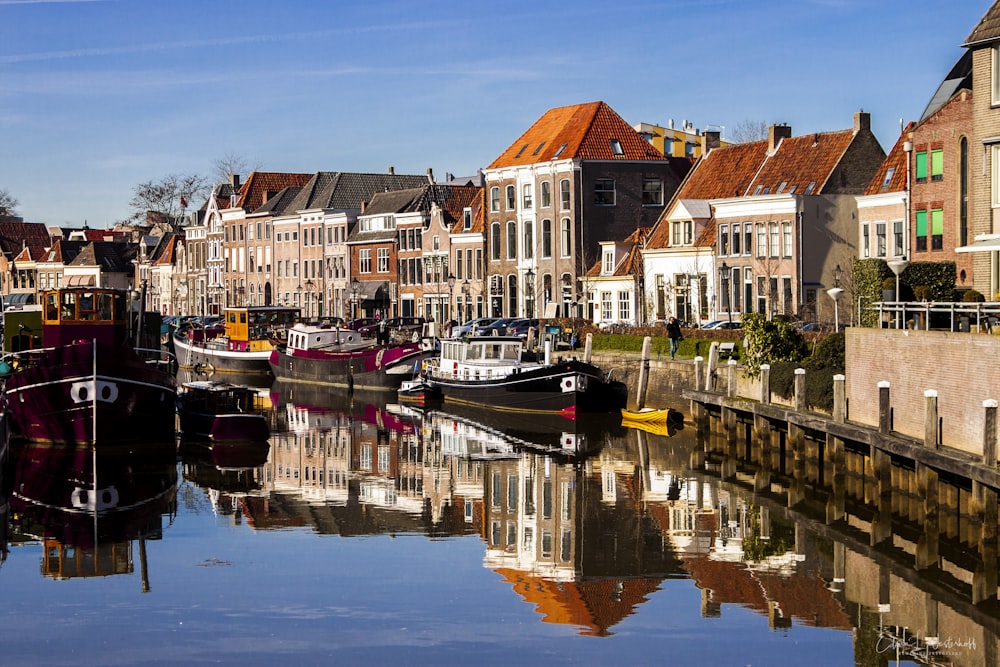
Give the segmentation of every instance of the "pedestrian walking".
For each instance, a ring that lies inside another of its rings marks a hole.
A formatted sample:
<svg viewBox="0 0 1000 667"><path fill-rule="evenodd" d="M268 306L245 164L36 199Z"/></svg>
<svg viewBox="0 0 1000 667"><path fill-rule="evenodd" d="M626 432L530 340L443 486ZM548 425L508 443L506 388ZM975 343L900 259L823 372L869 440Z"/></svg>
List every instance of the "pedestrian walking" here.
<svg viewBox="0 0 1000 667"><path fill-rule="evenodd" d="M671 360L675 358L679 346L679 342L683 337L680 325L676 317L671 316L668 321L666 327L668 336L670 340L670 352Z"/></svg>

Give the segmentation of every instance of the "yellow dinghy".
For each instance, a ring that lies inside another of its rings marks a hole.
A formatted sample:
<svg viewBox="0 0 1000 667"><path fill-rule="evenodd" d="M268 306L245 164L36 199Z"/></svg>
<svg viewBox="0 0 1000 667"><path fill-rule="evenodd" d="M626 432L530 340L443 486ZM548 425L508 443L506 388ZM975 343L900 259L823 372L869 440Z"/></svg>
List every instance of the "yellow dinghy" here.
<svg viewBox="0 0 1000 667"><path fill-rule="evenodd" d="M621 413L623 422L627 422L654 424L665 424L669 417L671 410L668 408L661 409L649 408L643 408L639 410L633 410L621 409Z"/></svg>

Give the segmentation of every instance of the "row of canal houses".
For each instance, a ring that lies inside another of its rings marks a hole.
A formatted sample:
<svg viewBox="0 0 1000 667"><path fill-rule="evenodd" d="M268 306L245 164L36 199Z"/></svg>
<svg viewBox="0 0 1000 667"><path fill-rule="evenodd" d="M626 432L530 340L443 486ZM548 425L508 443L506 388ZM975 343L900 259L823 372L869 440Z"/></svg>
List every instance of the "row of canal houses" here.
<svg viewBox="0 0 1000 667"><path fill-rule="evenodd" d="M1000 201L1000 5L996 2L973 28L960 59L944 79L918 120L907 123L887 155L872 132L870 114L859 110L846 129L795 136L790 125L769 126L766 139L727 145L716 130L687 132L687 150L671 150L667 129L641 124L633 128L603 101L550 109L476 176L436 181L431 170L419 175L332 172L302 173L255 172L215 186L206 202L177 224L152 224L138 230L67 230L43 240L36 226L0 220L5 300L31 301L30 293L58 284L118 284L145 288L148 306L165 314L215 314L228 305L298 305L308 317L422 316L441 321L489 316L575 316L606 323L642 324L675 316L689 322L740 317L745 312L787 315L832 322L834 303L821 295L833 286L845 289L845 320L853 317L853 260L955 261L958 289L976 289L992 299L1000 290L1000 224L995 219Z"/></svg>

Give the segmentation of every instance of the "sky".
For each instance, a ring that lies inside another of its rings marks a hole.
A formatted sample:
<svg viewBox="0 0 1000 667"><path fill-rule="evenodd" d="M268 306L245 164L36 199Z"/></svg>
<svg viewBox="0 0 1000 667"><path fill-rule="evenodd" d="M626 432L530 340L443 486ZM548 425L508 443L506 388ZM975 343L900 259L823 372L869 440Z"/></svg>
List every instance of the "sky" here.
<svg viewBox="0 0 1000 667"><path fill-rule="evenodd" d="M962 43L991 4L989 0L506 0L502 2L362 0L0 0L0 188L19 200L17 211L27 222L104 228L128 217L135 186L176 174L199 174L216 181L214 164L233 155L259 170L309 173L320 171L423 174L431 167L436 178L473 174L495 158L549 108L602 100L630 124L690 121L697 128L731 130L739 123L788 123L794 135L851 128L855 111L870 111L873 130L887 152L899 136L900 122L917 119L943 78L962 55Z"/></svg>

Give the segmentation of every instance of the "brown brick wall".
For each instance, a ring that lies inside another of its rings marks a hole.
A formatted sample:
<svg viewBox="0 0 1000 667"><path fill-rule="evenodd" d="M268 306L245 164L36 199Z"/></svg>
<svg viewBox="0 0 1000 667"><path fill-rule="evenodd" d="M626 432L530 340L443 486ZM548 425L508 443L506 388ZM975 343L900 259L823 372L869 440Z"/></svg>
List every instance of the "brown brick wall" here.
<svg viewBox="0 0 1000 667"><path fill-rule="evenodd" d="M968 142L969 164L967 177L971 175L975 149L972 142L973 128L973 101L971 93L961 92L922 124L915 128L912 134L913 150L910 159L918 152L926 150L928 157L928 180L924 183L913 182L911 192L912 212L911 219L910 260L915 261L955 261L957 271L957 286L970 288L973 283L973 257L971 253L956 253L953 249L964 244L960 232L960 147L963 139ZM931 208L942 208L944 219L942 250L933 250L929 238L926 251L917 251L915 211L928 210L928 227L930 227L930 212ZM939 181L932 181L929 174L930 150L941 149L943 160L943 178ZM964 243L973 242L972 212L970 204L968 233ZM915 166L911 164L911 175Z"/></svg>
<svg viewBox="0 0 1000 667"><path fill-rule="evenodd" d="M924 435L925 391L932 388L938 392L938 408L944 445L977 454L982 452L984 408L983 400L1000 398L1000 336L982 334L861 328L848 328L846 335L846 388L849 420L873 426L878 424L878 382L890 382L890 401L893 411L893 431L923 440Z"/></svg>
<svg viewBox="0 0 1000 667"><path fill-rule="evenodd" d="M970 186L971 236L993 232L993 212L991 198L991 168L989 147L982 144L983 139L1000 135L1000 110L992 108L990 87L992 79L991 49L981 48L973 52L973 124L975 135L970 143L970 159L971 181ZM991 292L989 273L992 253L980 252L972 255L975 288L988 296Z"/></svg>

